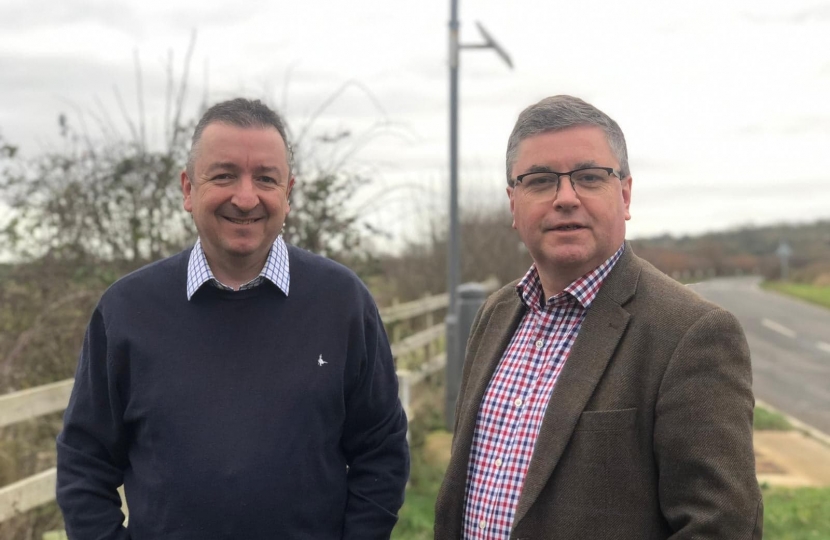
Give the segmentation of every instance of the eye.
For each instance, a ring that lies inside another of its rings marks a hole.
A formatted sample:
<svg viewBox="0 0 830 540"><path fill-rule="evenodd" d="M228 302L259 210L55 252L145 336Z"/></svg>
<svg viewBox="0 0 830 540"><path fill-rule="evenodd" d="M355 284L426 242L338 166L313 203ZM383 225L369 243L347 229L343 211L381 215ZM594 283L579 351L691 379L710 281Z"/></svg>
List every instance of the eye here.
<svg viewBox="0 0 830 540"><path fill-rule="evenodd" d="M215 181L219 181L228 180L232 179L234 177L229 173L221 173L212 177L211 180Z"/></svg>
<svg viewBox="0 0 830 540"><path fill-rule="evenodd" d="M596 184L604 182L608 178L608 174L604 170L598 169L589 169L587 170L580 171L574 174L574 181L583 184Z"/></svg>
<svg viewBox="0 0 830 540"><path fill-rule="evenodd" d="M259 178L260 181L266 183L270 183L274 184L278 182L273 178L268 176L263 176Z"/></svg>
<svg viewBox="0 0 830 540"><path fill-rule="evenodd" d="M556 186L558 182L558 176L547 174L530 175L524 179L523 182L528 188L546 188L552 186Z"/></svg>

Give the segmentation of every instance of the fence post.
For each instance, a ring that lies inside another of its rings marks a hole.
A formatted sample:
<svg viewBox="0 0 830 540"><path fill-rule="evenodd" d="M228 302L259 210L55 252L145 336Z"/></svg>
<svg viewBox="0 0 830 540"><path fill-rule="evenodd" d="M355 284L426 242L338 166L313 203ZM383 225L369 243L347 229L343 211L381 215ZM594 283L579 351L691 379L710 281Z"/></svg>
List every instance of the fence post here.
<svg viewBox="0 0 830 540"><path fill-rule="evenodd" d="M430 341L425 348L425 354L424 363L429 362L435 356L436 352L435 341ZM428 329L433 327L435 323L434 320L434 311L429 311L425 316L425 327ZM424 292L423 299L425 300L432 295L428 292Z"/></svg>
<svg viewBox="0 0 830 540"><path fill-rule="evenodd" d="M460 387L466 345L474 318L486 299L487 293L486 288L478 283L467 283L458 286L458 314L448 314L446 321L447 327L447 338L446 349L447 353L446 374L446 388L445 421L448 430L453 430L456 404Z"/></svg>
<svg viewBox="0 0 830 540"><path fill-rule="evenodd" d="M412 412L411 403L411 372L406 369L401 369L397 371L399 388L399 399L407 417L407 421L411 422L414 416ZM407 442L410 443L410 432L407 428L406 438Z"/></svg>

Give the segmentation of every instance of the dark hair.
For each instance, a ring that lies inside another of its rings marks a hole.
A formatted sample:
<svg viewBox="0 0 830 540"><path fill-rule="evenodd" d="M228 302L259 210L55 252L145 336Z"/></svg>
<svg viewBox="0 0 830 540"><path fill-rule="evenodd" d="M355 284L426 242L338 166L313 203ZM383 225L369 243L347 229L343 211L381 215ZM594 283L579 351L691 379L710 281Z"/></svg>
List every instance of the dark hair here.
<svg viewBox="0 0 830 540"><path fill-rule="evenodd" d="M289 176L292 168L292 152L288 141L284 122L280 115L259 100L250 100L242 98L237 98L215 104L204 113L195 127L191 142L191 147L188 155L187 170L189 176L193 176L193 167L200 140L204 129L212 123L222 123L243 128L255 128L274 127L283 139L285 145L289 171Z"/></svg>
<svg viewBox="0 0 830 540"><path fill-rule="evenodd" d="M508 141L506 156L506 171L508 185L512 185L511 171L517 157L519 143L526 138L545 132L556 131L576 126L596 126L604 131L610 147L620 165L620 175L623 179L630 175L625 138L619 125L605 113L581 99L567 95L558 95L546 98L526 108L519 116Z"/></svg>

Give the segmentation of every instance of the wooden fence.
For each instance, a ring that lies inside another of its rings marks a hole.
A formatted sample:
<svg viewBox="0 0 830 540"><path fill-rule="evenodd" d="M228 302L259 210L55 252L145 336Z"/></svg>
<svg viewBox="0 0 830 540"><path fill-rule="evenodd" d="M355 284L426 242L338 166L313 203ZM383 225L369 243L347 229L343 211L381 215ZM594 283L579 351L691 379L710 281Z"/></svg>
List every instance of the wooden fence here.
<svg viewBox="0 0 830 540"><path fill-rule="evenodd" d="M393 305L380 310L381 316L389 333L392 351L396 361L401 401L410 419L417 413L412 406L412 390L430 375L442 370L446 363L443 345L445 328L443 316L450 300L446 293L410 302ZM46 414L59 412L65 409L73 386L73 379L62 381L0 396L0 428L16 423L35 419ZM55 499L56 468L52 468L0 488L0 523ZM496 289L498 284L494 279L483 283L488 292Z"/></svg>

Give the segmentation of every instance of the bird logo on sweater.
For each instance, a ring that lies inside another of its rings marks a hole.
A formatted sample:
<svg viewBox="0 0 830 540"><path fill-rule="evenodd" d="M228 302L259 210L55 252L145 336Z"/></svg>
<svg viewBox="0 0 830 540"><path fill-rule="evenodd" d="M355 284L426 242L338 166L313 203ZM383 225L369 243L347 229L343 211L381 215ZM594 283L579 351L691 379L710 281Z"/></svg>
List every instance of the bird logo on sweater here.
<svg viewBox="0 0 830 540"><path fill-rule="evenodd" d="M323 365L328 363L327 361L323 360L322 354L321 354L318 359L317 364L318 362L318 366L322 367Z"/></svg>

